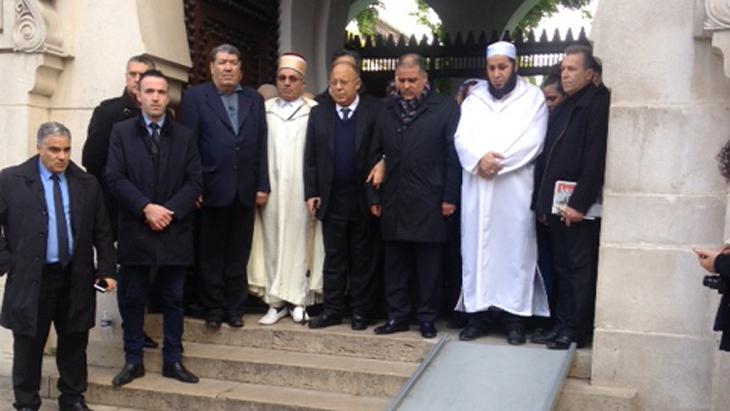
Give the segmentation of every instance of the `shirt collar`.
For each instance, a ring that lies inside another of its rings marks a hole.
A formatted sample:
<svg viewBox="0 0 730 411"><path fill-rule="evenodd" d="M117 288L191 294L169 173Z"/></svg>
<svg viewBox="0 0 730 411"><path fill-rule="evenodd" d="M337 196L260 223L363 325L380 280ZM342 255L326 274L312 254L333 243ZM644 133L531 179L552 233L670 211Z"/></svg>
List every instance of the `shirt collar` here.
<svg viewBox="0 0 730 411"><path fill-rule="evenodd" d="M360 98L358 93L352 103L348 106L342 106L338 104L336 104L336 109L339 113L343 108L349 108L350 110L350 115L354 114L355 111L359 103Z"/></svg>
<svg viewBox="0 0 730 411"><path fill-rule="evenodd" d="M278 103L281 108L283 108L289 106L295 108L301 106L304 102L302 96L297 99L292 101L287 101L281 98L278 98Z"/></svg>
<svg viewBox="0 0 730 411"><path fill-rule="evenodd" d="M150 120L146 114L146 113L142 112L143 120L145 124L145 125L149 130L150 126L150 124L154 121ZM166 116L164 114L163 116L160 120L155 122L160 126L161 129L163 125L164 125L166 120Z"/></svg>
<svg viewBox="0 0 730 411"><path fill-rule="evenodd" d="M40 176L42 181L49 180L54 174L49 170L45 167L39 157L38 161L38 165ZM59 177L62 182L65 176L65 172L63 172L58 174Z"/></svg>
<svg viewBox="0 0 730 411"><path fill-rule="evenodd" d="M241 92L243 89L243 88L240 84L236 86L236 88L232 91L234 92L227 93L218 89L216 89L219 95L220 96L224 96L231 95L235 93Z"/></svg>

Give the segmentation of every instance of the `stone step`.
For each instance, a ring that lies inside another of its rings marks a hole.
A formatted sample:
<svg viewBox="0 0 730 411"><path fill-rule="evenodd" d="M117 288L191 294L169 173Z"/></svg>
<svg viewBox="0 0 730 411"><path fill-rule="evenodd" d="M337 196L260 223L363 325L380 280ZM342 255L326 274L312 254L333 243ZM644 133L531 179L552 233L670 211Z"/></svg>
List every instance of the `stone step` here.
<svg viewBox="0 0 730 411"><path fill-rule="evenodd" d="M185 342L184 365L200 377L256 384L273 385L357 395L389 398L397 394L400 387L418 367L417 363L378 360L341 356L223 345L217 345ZM88 363L92 365L120 369L124 362L124 357L121 343L99 343L95 342L90 344L88 351ZM147 349L145 353L145 368L156 372L162 368L161 349Z"/></svg>
<svg viewBox="0 0 730 411"><path fill-rule="evenodd" d="M436 339L423 339L414 325L411 331L385 336L374 335L372 326L362 331L353 331L347 322L341 325L314 330L285 318L274 326L262 326L257 323L259 315L246 315L244 318L245 326L239 329L231 328L224 324L219 331L213 332L206 329L203 320L186 318L185 323L184 341L220 345L302 352L394 361L420 363L435 343ZM161 342L161 315L147 315L145 330L152 337Z"/></svg>
<svg viewBox="0 0 730 411"><path fill-rule="evenodd" d="M592 347L586 347L576 350L574 361L569 371L568 376L569 378L584 379L591 379L592 351Z"/></svg>
<svg viewBox="0 0 730 411"><path fill-rule="evenodd" d="M639 411L636 389L596 386L592 385L589 380L576 378L568 378L565 383L554 411L585 411L589 410L612 411Z"/></svg>
<svg viewBox="0 0 730 411"><path fill-rule="evenodd" d="M112 387L111 381L117 370L109 368L91 366L89 370L89 386L85 397L91 403L158 411L165 410L185 411L214 410L248 410L265 411L270 410L295 411L332 410L365 411L385 409L390 400L382 398L317 391L203 378L196 384L185 384L149 371L144 377L122 387ZM51 386L55 387L57 380L52 377ZM51 394L55 398L58 393L54 387Z"/></svg>

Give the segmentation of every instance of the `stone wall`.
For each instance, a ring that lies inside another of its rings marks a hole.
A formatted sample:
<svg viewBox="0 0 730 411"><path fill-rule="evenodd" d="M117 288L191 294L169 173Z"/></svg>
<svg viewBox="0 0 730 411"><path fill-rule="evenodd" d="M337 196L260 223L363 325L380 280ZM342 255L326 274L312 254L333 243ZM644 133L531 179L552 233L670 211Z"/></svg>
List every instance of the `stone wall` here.
<svg viewBox="0 0 730 411"><path fill-rule="evenodd" d="M723 57L712 50L710 41L694 35L695 0L669 0L661 2L639 2L631 0L600 1L592 31L596 54L603 59L605 80L612 93L605 193L605 211L601 241L592 380L595 385L624 386L638 389L641 410L709 410L722 404L720 387L713 388L714 371L728 368L722 364L727 355L717 353L718 336L710 330L719 300L717 294L701 286L703 272L690 249L694 246L719 246L725 236L727 186L717 171L715 155L730 136L730 81L723 72Z"/></svg>

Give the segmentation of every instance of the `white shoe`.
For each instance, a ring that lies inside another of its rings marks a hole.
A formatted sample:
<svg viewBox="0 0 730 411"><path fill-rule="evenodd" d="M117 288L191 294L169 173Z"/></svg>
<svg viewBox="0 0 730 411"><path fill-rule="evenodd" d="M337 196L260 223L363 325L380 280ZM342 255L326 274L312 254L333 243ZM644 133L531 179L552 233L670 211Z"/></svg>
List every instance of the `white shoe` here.
<svg viewBox="0 0 730 411"><path fill-rule="evenodd" d="M292 311L291 313L292 319L295 323L302 323L307 320L308 320L308 316L303 306L296 306Z"/></svg>
<svg viewBox="0 0 730 411"><path fill-rule="evenodd" d="M271 325L275 324L284 317L288 314L288 310L286 306L278 308L270 307L266 314L258 321L259 324L264 325Z"/></svg>

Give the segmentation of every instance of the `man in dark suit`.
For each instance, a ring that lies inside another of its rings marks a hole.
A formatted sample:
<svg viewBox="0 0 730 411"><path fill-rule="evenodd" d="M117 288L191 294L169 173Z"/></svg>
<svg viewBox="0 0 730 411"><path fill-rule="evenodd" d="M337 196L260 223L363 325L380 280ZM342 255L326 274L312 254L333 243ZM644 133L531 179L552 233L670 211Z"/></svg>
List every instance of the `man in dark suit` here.
<svg viewBox="0 0 730 411"><path fill-rule="evenodd" d="M199 222L199 260L201 300L206 310L206 326L214 330L219 329L224 320L230 327L243 327L241 306L246 296L247 282L246 268L251 248L255 206L265 204L270 190L267 163L267 129L263 99L255 90L239 85L242 76L240 51L232 45L224 44L213 49L210 54L210 68L212 81L188 89L181 102L181 122L193 130L197 137L203 169L203 192Z"/></svg>
<svg viewBox="0 0 730 411"><path fill-rule="evenodd" d="M82 164L90 174L94 175L100 183L108 213L114 240L117 240L117 203L110 192L104 176L107 161L109 141L113 124L140 115L139 102L137 95L139 90L138 82L141 76L145 71L156 68L154 62L144 55L135 55L128 60L125 75L125 88L121 96L102 101L94 110L88 126L87 138L84 144L82 155ZM158 348L158 343L145 334L145 348Z"/></svg>
<svg viewBox="0 0 730 411"><path fill-rule="evenodd" d="M357 95L361 83L358 67L346 61L333 64L330 75L330 97L321 104L313 108L309 119L305 147L304 173L305 187L305 198L309 212L323 222L323 236L325 248L325 259L323 271L323 286L324 310L320 316L310 321L309 328L320 328L341 323L345 308L345 298L348 283L352 311L351 326L354 330L366 329L373 297L374 275L380 243L376 239L376 228L368 212L366 194L370 189L366 179L371 167L368 157L374 124L380 110L380 102L365 95Z"/></svg>
<svg viewBox="0 0 730 411"><path fill-rule="evenodd" d="M164 339L162 376L190 383L198 382L198 378L187 370L181 363L183 324L182 296L186 269L194 263L193 210L195 201L202 189L201 167L194 133L165 115L169 101L167 81L160 71L150 70L141 75L139 94L142 112L140 116L115 124L112 130L106 176L111 191L119 203L118 224L125 229L120 231L118 243L120 270L119 303L123 321L125 360L124 369L113 379L113 385L120 386L144 375L143 354L143 336L144 308L151 277L154 277L154 288L159 291L161 309L164 317L163 323Z"/></svg>
<svg viewBox="0 0 730 411"><path fill-rule="evenodd" d="M425 59L418 54L406 54L399 59L395 74L398 95L390 97L376 124L371 153L372 162L385 157L385 179L381 186L380 200L370 206L372 214L381 217L381 228L385 252L385 284L388 322L374 329L376 334L388 334L408 330L410 313L409 278L417 279L419 304L416 315L422 337L433 338L437 333L434 323L438 312L441 281L443 243L450 240L448 220L455 211L459 198L461 179L461 169L454 145L454 135L459 119L459 107L453 99L433 93L429 87Z"/></svg>
<svg viewBox="0 0 730 411"><path fill-rule="evenodd" d="M113 277L116 265L111 231L102 192L96 179L71 162L71 133L61 123L49 122L41 125L37 134L38 155L17 166L5 169L0 174L0 275L8 273L0 320L1 325L13 331L14 351L12 376L16 410L37 410L41 403L39 395L43 352L52 321L58 335L57 362L60 377L58 385L60 410L88 410L83 395L87 387L86 349L88 342L88 330L94 325L95 309L94 281L105 279L108 292L117 286Z"/></svg>
<svg viewBox="0 0 730 411"><path fill-rule="evenodd" d="M556 326L547 333L533 336L532 342L545 343L549 349L568 349L574 341L579 348L589 341L592 336L600 226L600 218L592 219L585 218L588 211L599 198L603 187L608 126L609 94L607 88L594 86L595 63L592 51L589 47L579 45L567 47L561 66L561 84L568 98L551 113L543 153L537 158L534 176L535 180L532 206L539 221L547 226L550 233L555 270L555 286L558 291L555 303ZM552 214L552 209L555 183L559 180L577 183L566 206L561 209L559 214Z"/></svg>

